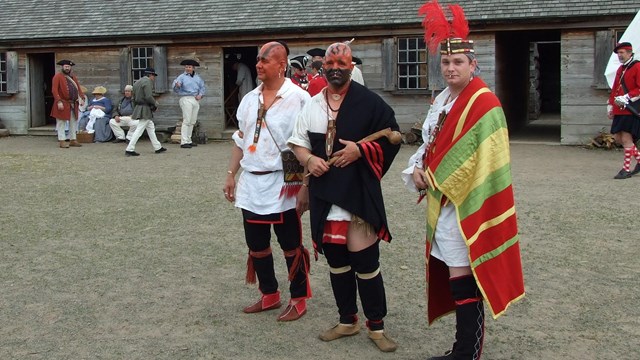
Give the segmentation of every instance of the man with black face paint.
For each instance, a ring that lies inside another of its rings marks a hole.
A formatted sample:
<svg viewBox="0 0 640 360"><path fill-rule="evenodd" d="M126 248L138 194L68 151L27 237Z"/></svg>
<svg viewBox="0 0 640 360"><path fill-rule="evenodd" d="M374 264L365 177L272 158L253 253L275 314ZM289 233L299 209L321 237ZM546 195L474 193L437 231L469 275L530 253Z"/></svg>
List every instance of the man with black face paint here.
<svg viewBox="0 0 640 360"><path fill-rule="evenodd" d="M324 254L330 267L330 279L339 314L339 323L318 336L325 342L357 334L359 330L357 299L359 293L368 329L369 337L382 352L396 351L397 345L385 332L383 319L387 312L385 291L379 261L379 240L390 241L392 237L388 228L380 184L381 178L388 170L399 149L399 145L394 145L385 137L369 141L359 141L383 129L398 130L393 110L377 95L358 83L351 81L352 61L351 50L346 43L334 43L327 49L323 70L329 85L307 103L298 116L293 132L288 141L299 161L308 168L309 203L312 237L316 251Z"/></svg>

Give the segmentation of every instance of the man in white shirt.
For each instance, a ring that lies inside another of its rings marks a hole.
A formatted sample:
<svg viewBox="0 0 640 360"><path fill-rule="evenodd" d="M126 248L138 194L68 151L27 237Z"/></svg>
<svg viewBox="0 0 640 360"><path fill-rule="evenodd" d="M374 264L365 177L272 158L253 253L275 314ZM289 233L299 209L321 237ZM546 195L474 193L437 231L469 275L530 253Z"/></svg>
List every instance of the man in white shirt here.
<svg viewBox="0 0 640 360"><path fill-rule="evenodd" d="M311 297L308 275L309 265L309 252L303 247L300 216L308 207L308 189L302 184L295 185L286 181L280 153L287 149L286 142L291 135L296 117L310 97L308 93L292 83L286 76L288 50L281 42L269 42L260 49L256 67L259 80L263 83L243 97L237 111L238 129L233 135L234 144L223 192L226 199L242 209L245 237L249 250L249 255L246 282L255 284L257 275L261 297L257 302L243 309L244 313L254 313L278 308L282 305L275 275L270 241L272 225L285 258L289 274L291 299L285 309L279 316L277 321L291 321L299 319L306 313L306 299ZM240 168L244 169L236 183L235 176Z"/></svg>

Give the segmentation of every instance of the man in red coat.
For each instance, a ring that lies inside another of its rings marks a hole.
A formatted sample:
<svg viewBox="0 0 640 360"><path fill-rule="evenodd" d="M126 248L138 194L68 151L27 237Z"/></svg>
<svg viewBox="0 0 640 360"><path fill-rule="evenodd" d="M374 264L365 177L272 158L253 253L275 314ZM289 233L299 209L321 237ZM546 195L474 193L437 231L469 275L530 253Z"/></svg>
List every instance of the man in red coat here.
<svg viewBox="0 0 640 360"><path fill-rule="evenodd" d="M56 125L59 143L60 148L68 148L69 146L78 147L82 146L77 142L76 135L77 131L78 109L79 105L83 105L84 94L77 78L72 72L72 68L75 64L69 60L61 60L56 64L62 66L61 71L55 74L52 80L52 91L54 99L51 115L56 118ZM67 144L65 133L66 121L69 125L69 132L70 142Z"/></svg>
<svg viewBox="0 0 640 360"><path fill-rule="evenodd" d="M616 142L624 147L624 155L623 168L614 177L614 179L626 179L640 172L640 153L636 147L635 143L640 137L640 117L629 109L628 104L634 100L638 101L640 98L640 66L639 61L634 59L632 44L627 42L623 42L616 45L614 51L618 56L621 65L617 71L608 103L608 116L612 121L611 132L614 136ZM636 161L636 166L631 172L630 165L632 156Z"/></svg>

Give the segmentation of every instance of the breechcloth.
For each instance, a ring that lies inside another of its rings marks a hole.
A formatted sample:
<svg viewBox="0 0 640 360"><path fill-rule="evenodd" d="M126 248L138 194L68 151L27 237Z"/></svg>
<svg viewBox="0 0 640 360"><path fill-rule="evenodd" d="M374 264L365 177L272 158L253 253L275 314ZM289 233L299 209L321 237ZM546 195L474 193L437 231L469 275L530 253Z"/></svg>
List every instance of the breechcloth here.
<svg viewBox="0 0 640 360"><path fill-rule="evenodd" d="M357 252L350 252L345 244L323 243L323 250L330 268L330 277L333 291L340 318L340 323L351 324L356 322L358 310L356 300L357 292L359 292L364 314L367 319L367 326L372 330L381 330L385 327L383 320L387 312L385 291L379 263L379 241L365 249Z"/></svg>
<svg viewBox="0 0 640 360"><path fill-rule="evenodd" d="M294 208L281 213L262 216L242 209L246 243L249 249L247 280L254 271L258 279L260 291L264 294L274 294L278 288L278 283L275 275L273 259L270 243L271 239L271 227L272 223L279 244L284 253L289 273L291 299L301 298L305 299L311 297L311 292L308 279L309 263L309 254L302 244L302 230L300 218Z"/></svg>

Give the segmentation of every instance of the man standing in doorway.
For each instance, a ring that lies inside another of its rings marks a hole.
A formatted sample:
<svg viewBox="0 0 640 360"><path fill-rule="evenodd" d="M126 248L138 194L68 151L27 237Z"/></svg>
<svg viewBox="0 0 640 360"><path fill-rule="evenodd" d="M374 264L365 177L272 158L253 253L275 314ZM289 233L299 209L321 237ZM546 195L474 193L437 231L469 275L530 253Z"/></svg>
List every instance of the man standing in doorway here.
<svg viewBox="0 0 640 360"><path fill-rule="evenodd" d="M236 81L235 83L238 88L238 102L241 102L242 98L254 88L254 84L252 75L250 70L248 66L243 63L238 61L234 63L233 68L236 72Z"/></svg>
<svg viewBox="0 0 640 360"><path fill-rule="evenodd" d="M55 74L52 80L52 92L54 99L54 104L51 112L51 116L56 118L56 126L59 143L60 148L81 147L77 140L77 125L79 106L84 105L84 100L85 96L78 80L74 73L72 73L72 67L76 64L69 60L61 60L56 64L62 67L60 72ZM70 142L66 142L65 128L68 123Z"/></svg>
<svg viewBox="0 0 640 360"><path fill-rule="evenodd" d="M616 142L624 147L624 156L623 167L614 177L614 179L626 179L640 172L640 153L634 143L640 138L640 116L631 112L628 106L631 100L636 99L640 96L640 65L636 64L640 61L634 59L634 55L631 42L623 42L616 45L614 51L618 56L621 65L617 71L608 103L608 116L612 121L611 132L614 136ZM636 166L631 172L630 165L632 156L636 161Z"/></svg>
<svg viewBox="0 0 640 360"><path fill-rule="evenodd" d="M179 104L182 110L181 141L181 148L190 148L198 145L191 141L193 129L197 121L198 112L200 107L199 102L205 94L205 84L203 79L195 71L195 67L200 66L198 62L191 59L186 59L179 64L185 66L185 72L181 74L173 81L172 88L180 97Z"/></svg>

